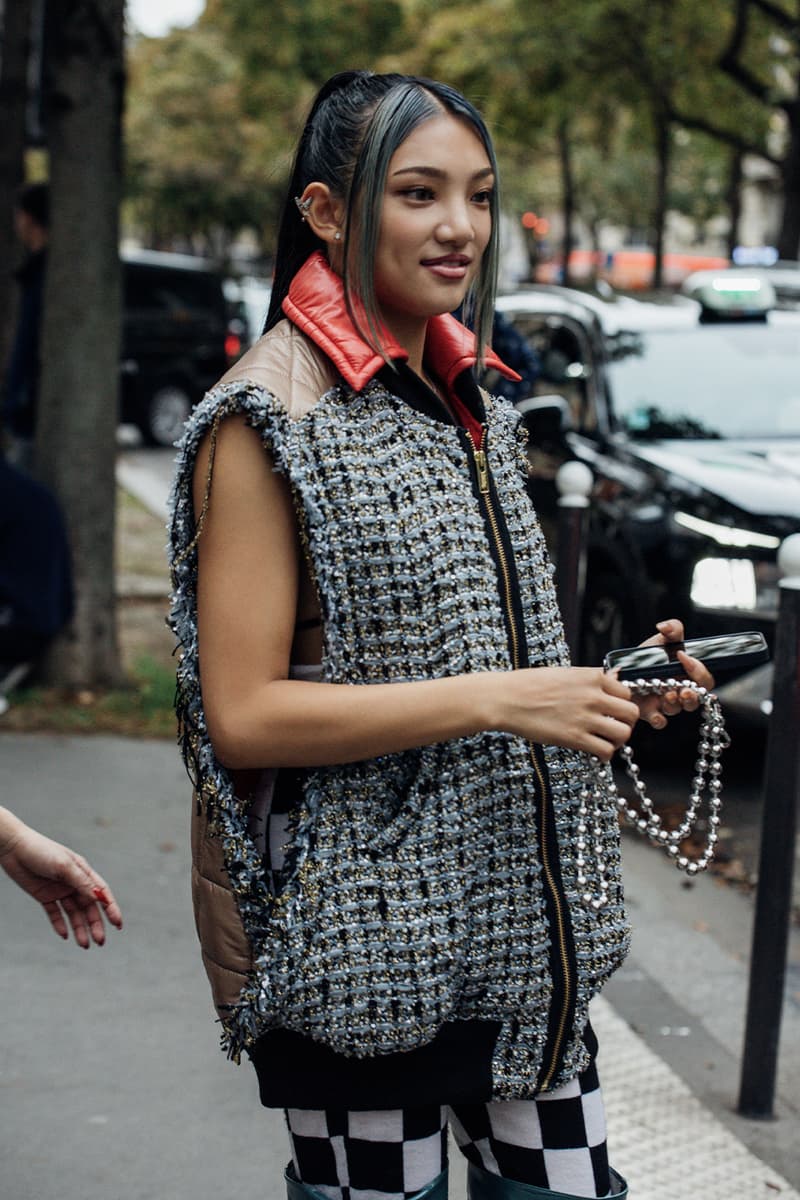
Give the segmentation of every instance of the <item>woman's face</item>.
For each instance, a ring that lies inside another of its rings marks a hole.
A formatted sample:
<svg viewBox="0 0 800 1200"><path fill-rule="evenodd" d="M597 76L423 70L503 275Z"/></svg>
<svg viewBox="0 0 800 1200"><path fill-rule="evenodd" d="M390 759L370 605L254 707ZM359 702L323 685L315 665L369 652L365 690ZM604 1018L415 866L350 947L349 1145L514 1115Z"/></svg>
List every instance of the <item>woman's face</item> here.
<svg viewBox="0 0 800 1200"><path fill-rule="evenodd" d="M375 294L384 322L402 343L402 332L433 316L457 309L477 273L491 233L490 201L495 178L482 140L466 122L445 114L429 119L415 129L390 159L383 202L375 266Z"/></svg>

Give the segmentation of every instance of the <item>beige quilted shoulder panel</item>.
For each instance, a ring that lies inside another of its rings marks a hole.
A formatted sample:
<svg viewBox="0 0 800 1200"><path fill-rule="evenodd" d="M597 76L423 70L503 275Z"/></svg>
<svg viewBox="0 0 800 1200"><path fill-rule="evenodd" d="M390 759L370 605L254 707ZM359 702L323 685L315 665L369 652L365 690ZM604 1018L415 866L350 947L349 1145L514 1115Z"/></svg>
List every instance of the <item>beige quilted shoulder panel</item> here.
<svg viewBox="0 0 800 1200"><path fill-rule="evenodd" d="M297 419L314 407L322 395L337 382L338 376L326 355L320 350L288 320L283 320L254 344L221 379L220 384L246 380L264 388L284 404L290 417Z"/></svg>

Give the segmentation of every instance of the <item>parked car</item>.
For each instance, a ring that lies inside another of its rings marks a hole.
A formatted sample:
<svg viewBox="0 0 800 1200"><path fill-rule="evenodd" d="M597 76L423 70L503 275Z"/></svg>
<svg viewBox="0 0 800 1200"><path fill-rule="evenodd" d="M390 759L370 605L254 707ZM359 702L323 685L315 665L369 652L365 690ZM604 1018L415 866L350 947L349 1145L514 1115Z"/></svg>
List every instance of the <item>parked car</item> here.
<svg viewBox="0 0 800 1200"><path fill-rule="evenodd" d="M121 421L137 425L146 441L166 447L175 443L194 404L238 356L244 344L244 328L239 328L223 291L223 276L212 264L192 256L143 251L123 254L123 342L121 360Z"/></svg>
<svg viewBox="0 0 800 1200"><path fill-rule="evenodd" d="M706 305L687 299L672 307L631 301L615 305L563 288L532 289L499 298L498 306L535 347L543 366L532 401L521 403L531 434L532 494L552 546L556 527L555 471L566 458L580 459L591 468L595 480L590 511L586 586L579 656L582 662L599 663L607 649L636 643L652 630L654 620L667 614L682 617L689 635L761 629L771 642L777 610L777 549L782 539L800 528L800 314L758 308L758 289L749 293L749 319L725 316L721 300L711 317ZM766 665L728 686L731 701L750 716L768 712L772 669Z"/></svg>

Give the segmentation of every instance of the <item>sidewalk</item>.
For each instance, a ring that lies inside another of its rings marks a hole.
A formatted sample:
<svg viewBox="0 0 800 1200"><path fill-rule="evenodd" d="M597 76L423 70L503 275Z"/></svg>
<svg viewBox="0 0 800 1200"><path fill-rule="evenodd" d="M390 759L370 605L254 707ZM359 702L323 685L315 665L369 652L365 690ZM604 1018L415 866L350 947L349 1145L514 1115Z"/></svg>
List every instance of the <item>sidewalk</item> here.
<svg viewBox="0 0 800 1200"><path fill-rule="evenodd" d="M33 902L0 877L3 915L0 1022L0 1194L4 1200L216 1200L221 1196L281 1200L285 1142L281 1116L259 1108L253 1071L246 1064L236 1069L219 1052L207 985L200 964L190 910L188 858L189 787L174 747L164 742L0 734L1 794L25 820L82 850L108 878L123 908L127 928L87 954L58 941ZM688 892L668 863L639 842L625 839L625 868L635 933L632 957L594 1008L613 1162L629 1180L632 1200L672 1200L679 1196L724 1200L740 1195L799 1200L800 1164L797 1131L800 1038L797 996L787 1002L782 1036L779 1121L747 1123L733 1113L746 966L740 947L748 941L750 900L704 879ZM451 1196L463 1197L463 1162L453 1152Z"/></svg>

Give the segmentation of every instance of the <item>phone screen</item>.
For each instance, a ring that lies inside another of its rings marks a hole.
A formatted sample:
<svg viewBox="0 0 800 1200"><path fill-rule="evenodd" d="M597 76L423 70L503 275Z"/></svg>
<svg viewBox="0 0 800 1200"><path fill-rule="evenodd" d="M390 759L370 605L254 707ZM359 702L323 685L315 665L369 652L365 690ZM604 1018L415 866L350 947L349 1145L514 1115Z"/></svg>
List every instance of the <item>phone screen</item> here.
<svg viewBox="0 0 800 1200"><path fill-rule="evenodd" d="M663 645L632 647L611 651L606 657L604 665L606 670L615 669L626 672L636 672L643 675L650 671L660 671L674 666L677 671L681 671L681 664L677 657L678 652L684 650L690 655L706 663L712 671L744 667L768 660L768 651L764 637L760 632L751 631L734 634L719 635L668 643Z"/></svg>

